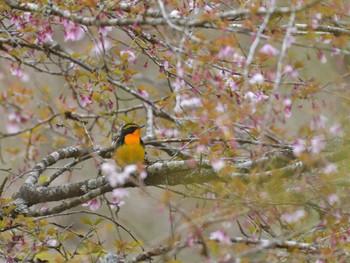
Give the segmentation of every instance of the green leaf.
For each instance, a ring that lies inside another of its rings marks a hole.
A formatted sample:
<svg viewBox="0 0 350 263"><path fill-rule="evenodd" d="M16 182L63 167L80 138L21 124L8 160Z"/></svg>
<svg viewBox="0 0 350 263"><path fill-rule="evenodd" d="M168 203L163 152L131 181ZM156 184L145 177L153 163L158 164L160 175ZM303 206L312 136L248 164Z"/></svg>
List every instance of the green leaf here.
<svg viewBox="0 0 350 263"><path fill-rule="evenodd" d="M103 221L104 221L104 218L99 218L94 221L94 225L96 226Z"/></svg>
<svg viewBox="0 0 350 263"><path fill-rule="evenodd" d="M85 217L80 219L82 223L87 225L92 226L93 224L92 220L88 217Z"/></svg>
<svg viewBox="0 0 350 263"><path fill-rule="evenodd" d="M92 253L100 253L103 249L104 248L100 245L95 246L92 250Z"/></svg>

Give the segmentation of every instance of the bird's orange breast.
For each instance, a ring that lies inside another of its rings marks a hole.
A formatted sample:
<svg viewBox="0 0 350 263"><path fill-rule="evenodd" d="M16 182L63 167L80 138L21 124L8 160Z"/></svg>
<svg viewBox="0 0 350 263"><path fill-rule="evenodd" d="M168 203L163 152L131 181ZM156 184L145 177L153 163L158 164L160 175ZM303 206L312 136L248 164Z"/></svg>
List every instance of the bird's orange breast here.
<svg viewBox="0 0 350 263"><path fill-rule="evenodd" d="M125 135L124 141L126 145L139 144L140 142L140 131L141 130L136 130L134 133ZM136 132L138 131L138 133Z"/></svg>

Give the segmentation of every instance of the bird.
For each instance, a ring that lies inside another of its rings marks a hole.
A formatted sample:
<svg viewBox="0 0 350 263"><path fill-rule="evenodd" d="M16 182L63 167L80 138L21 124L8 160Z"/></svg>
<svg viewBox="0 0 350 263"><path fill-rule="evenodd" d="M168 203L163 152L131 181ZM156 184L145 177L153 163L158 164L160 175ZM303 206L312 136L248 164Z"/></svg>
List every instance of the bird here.
<svg viewBox="0 0 350 263"><path fill-rule="evenodd" d="M121 128L120 135L116 141L116 149L112 156L112 157L121 168L125 168L127 165L136 164L140 164L144 163L145 154L145 150L144 143L140 136L140 130L144 125L139 126L138 124L132 123L127 123Z"/></svg>

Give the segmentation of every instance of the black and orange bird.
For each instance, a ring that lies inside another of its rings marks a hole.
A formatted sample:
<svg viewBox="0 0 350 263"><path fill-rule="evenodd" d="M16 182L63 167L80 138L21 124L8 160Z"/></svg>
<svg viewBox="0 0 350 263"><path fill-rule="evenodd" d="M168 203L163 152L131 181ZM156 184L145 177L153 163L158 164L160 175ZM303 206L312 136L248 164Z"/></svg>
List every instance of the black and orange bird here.
<svg viewBox="0 0 350 263"><path fill-rule="evenodd" d="M120 167L124 168L126 166L132 164L141 164L144 162L145 154L145 149L144 144L140 136L140 129L145 126L143 125L140 126L134 123L127 123L121 128L120 135L116 142L116 150L112 157Z"/></svg>

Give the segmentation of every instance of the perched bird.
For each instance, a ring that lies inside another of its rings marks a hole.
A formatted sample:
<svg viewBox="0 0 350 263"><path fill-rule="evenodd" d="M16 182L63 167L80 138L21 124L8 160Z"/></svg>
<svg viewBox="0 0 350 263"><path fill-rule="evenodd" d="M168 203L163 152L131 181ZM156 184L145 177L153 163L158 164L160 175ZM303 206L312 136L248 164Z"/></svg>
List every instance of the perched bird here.
<svg viewBox="0 0 350 263"><path fill-rule="evenodd" d="M112 157L120 167L124 168L126 166L132 164L138 164L144 162L145 155L145 151L144 144L140 136L140 130L144 125L139 126L139 125L132 123L126 123L121 129L120 135L117 140L116 145L117 143L117 147Z"/></svg>

